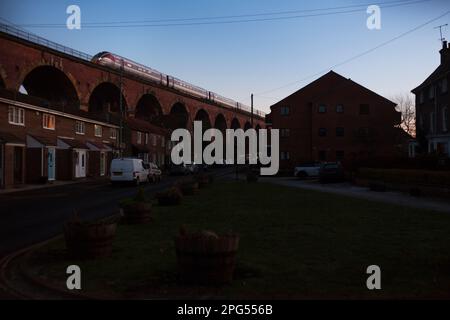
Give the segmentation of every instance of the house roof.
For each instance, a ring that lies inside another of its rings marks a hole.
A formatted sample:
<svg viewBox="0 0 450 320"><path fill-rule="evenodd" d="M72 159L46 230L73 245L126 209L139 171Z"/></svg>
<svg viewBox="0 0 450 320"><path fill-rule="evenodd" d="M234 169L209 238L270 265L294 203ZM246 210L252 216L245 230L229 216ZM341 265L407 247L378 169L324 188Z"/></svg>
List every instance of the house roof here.
<svg viewBox="0 0 450 320"><path fill-rule="evenodd" d="M0 132L0 142L3 143L10 143L25 144L25 140L18 137L13 134L4 132Z"/></svg>
<svg viewBox="0 0 450 320"><path fill-rule="evenodd" d="M167 135L168 131L167 129L154 125L144 120L133 118L128 118L126 121L129 127L134 130L143 132L154 133L162 135Z"/></svg>
<svg viewBox="0 0 450 320"><path fill-rule="evenodd" d="M101 113L85 112L87 111L80 110L79 105L74 105L76 104L61 106L63 105L58 105L47 100L33 96L31 96L10 90L2 88L0 88L0 97L28 104L39 107L66 113L72 115L96 121L117 125L119 124L119 117L105 112Z"/></svg>
<svg viewBox="0 0 450 320"><path fill-rule="evenodd" d="M69 147L79 149L89 149L84 142L79 141L79 140L74 139L58 138L62 141L68 145Z"/></svg>
<svg viewBox="0 0 450 320"><path fill-rule="evenodd" d="M352 85L357 86L361 89L369 93L377 96L383 100L388 104L394 106L398 105L396 103L386 98L367 88L354 81L339 74L332 70L305 86L276 103L269 108L271 108L277 105L281 104L286 100L295 95L301 94L309 88L316 85L325 80L330 78L334 78L336 80L340 83L336 86L331 88L326 89L330 90L341 88L341 86Z"/></svg>
<svg viewBox="0 0 450 320"><path fill-rule="evenodd" d="M99 142L92 141L88 141L87 144L90 145L94 146L96 149L101 150L111 150L111 146L109 146L103 143Z"/></svg>
<svg viewBox="0 0 450 320"><path fill-rule="evenodd" d="M55 138L46 137L38 136L33 134L29 134L29 136L30 136L40 143L45 146L56 146L57 144L57 139Z"/></svg>
<svg viewBox="0 0 450 320"><path fill-rule="evenodd" d="M450 60L447 61L440 65L427 77L425 81L424 81L418 86L411 91L411 92L415 93L419 90L430 85L438 80L450 72Z"/></svg>

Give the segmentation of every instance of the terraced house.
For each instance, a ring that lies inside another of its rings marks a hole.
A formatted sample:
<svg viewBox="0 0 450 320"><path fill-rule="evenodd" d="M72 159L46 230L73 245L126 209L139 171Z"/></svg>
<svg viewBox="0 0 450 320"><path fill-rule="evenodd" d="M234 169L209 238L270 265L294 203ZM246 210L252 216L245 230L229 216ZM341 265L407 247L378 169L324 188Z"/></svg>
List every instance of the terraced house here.
<svg viewBox="0 0 450 320"><path fill-rule="evenodd" d="M420 151L427 153L434 153L448 158L450 154L450 119L449 112L450 104L449 85L448 85L450 69L450 45L444 40L440 52L440 64L421 85L412 90L416 97L416 123L417 141Z"/></svg>

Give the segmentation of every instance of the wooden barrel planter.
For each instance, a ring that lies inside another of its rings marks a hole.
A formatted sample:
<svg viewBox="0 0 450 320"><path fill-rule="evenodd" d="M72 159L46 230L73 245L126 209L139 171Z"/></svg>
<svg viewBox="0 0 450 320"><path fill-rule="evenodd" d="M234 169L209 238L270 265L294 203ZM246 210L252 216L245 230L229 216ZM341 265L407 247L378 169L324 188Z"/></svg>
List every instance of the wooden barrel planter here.
<svg viewBox="0 0 450 320"><path fill-rule="evenodd" d="M119 218L118 215L110 218L95 222L83 222L76 220L65 223L64 228L64 234L67 250L70 257L78 259L93 259L107 257L111 255L112 251L112 244L116 234L117 222Z"/></svg>
<svg viewBox="0 0 450 320"><path fill-rule="evenodd" d="M228 283L232 281L236 262L236 254L238 250L239 242L239 235L210 236L202 234L194 234L192 235L180 235L175 240L176 253L180 280L185 283L209 285L219 285Z"/></svg>
<svg viewBox="0 0 450 320"><path fill-rule="evenodd" d="M144 224L149 223L152 219L152 202L131 202L130 203L126 203L122 205L123 217L123 221L128 224Z"/></svg>
<svg viewBox="0 0 450 320"><path fill-rule="evenodd" d="M172 206L181 204L182 199L183 195L179 188L177 187L173 187L167 190L156 194L156 197L160 206Z"/></svg>

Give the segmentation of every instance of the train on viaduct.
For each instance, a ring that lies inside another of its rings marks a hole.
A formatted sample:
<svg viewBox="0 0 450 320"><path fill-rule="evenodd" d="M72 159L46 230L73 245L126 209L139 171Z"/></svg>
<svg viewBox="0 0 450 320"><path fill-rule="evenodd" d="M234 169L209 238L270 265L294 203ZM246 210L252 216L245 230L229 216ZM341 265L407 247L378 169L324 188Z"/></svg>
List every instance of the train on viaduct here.
<svg viewBox="0 0 450 320"><path fill-rule="evenodd" d="M0 187L24 183L44 178L51 179L68 179L107 174L107 165L113 139L117 139L114 131L119 129L118 123L110 119L123 119L132 129L129 137L124 141L127 147L135 147L135 154L151 154L151 147L164 147L171 129L182 128L192 130L194 121L202 121L203 129L216 128L222 131L228 128L256 129L265 128L265 114L220 95L109 52L102 52L93 56L61 45L9 25L0 24L0 102L2 106L0 136ZM161 163L168 162L155 152L151 160ZM72 150L70 155L63 156L63 148ZM72 162L71 166L62 171L65 162ZM57 134L52 134L51 129L55 129L56 122ZM28 159L42 159L37 163ZM53 157L60 162L55 165ZM160 135L161 141L155 142Z"/></svg>

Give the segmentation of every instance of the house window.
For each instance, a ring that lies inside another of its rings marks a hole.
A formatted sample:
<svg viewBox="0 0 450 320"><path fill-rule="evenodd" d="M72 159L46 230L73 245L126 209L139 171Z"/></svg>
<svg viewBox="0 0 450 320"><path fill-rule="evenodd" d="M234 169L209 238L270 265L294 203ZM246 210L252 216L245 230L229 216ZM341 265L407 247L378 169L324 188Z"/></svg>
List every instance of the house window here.
<svg viewBox="0 0 450 320"><path fill-rule="evenodd" d="M441 84L441 93L446 93L448 90L448 82L447 78L443 78L445 79L442 79Z"/></svg>
<svg viewBox="0 0 450 320"><path fill-rule="evenodd" d="M342 127L337 127L336 130L336 136L339 137L343 137L344 135L344 128Z"/></svg>
<svg viewBox="0 0 450 320"><path fill-rule="evenodd" d="M145 133L145 145L149 144L148 143L149 138L149 134L147 133Z"/></svg>
<svg viewBox="0 0 450 320"><path fill-rule="evenodd" d="M141 132L137 132L137 144L141 144L142 142L142 133Z"/></svg>
<svg viewBox="0 0 450 320"><path fill-rule="evenodd" d="M326 113L327 109L326 105L322 104L320 106L319 104L318 112L321 113Z"/></svg>
<svg viewBox="0 0 450 320"><path fill-rule="evenodd" d="M284 129L280 129L280 133L281 137L289 137L290 135L290 129L282 128Z"/></svg>
<svg viewBox="0 0 450 320"><path fill-rule="evenodd" d="M319 128L318 135L321 137L326 137L327 135L327 129L325 128Z"/></svg>
<svg viewBox="0 0 450 320"><path fill-rule="evenodd" d="M432 85L429 89L429 99L434 99L435 91L434 85L433 87Z"/></svg>
<svg viewBox="0 0 450 320"><path fill-rule="evenodd" d="M290 111L290 107L286 106L282 106L281 109L280 114L281 112L281 115L285 116L289 115Z"/></svg>
<svg viewBox="0 0 450 320"><path fill-rule="evenodd" d="M111 128L110 131L110 138L112 139L116 139L117 137L117 130L115 128Z"/></svg>
<svg viewBox="0 0 450 320"><path fill-rule="evenodd" d="M165 147L165 137L163 136L161 136L161 147Z"/></svg>
<svg viewBox="0 0 450 320"><path fill-rule="evenodd" d="M419 102L420 104L424 103L425 97L424 91L422 91L424 90L420 91L419 96Z"/></svg>
<svg viewBox="0 0 450 320"><path fill-rule="evenodd" d="M361 103L359 111L360 110L359 114L362 115L369 115L370 113L370 108L368 104L362 104Z"/></svg>
<svg viewBox="0 0 450 320"><path fill-rule="evenodd" d="M434 133L434 129L435 125L433 124L435 124L434 119L434 112L431 112L430 115L430 128L429 132L432 133Z"/></svg>
<svg viewBox="0 0 450 320"><path fill-rule="evenodd" d="M8 122L11 124L24 126L25 124L25 110L21 108L10 106L9 109L8 118Z"/></svg>
<svg viewBox="0 0 450 320"><path fill-rule="evenodd" d="M95 136L98 137L102 137L102 126L98 125L94 125Z"/></svg>
<svg viewBox="0 0 450 320"><path fill-rule="evenodd" d="M281 151L280 158L282 160L289 160L290 158L290 153L286 151Z"/></svg>
<svg viewBox="0 0 450 320"><path fill-rule="evenodd" d="M80 121L76 121L75 126L75 130L76 134L79 134L84 135L85 133L85 126L84 122Z"/></svg>
<svg viewBox="0 0 450 320"><path fill-rule="evenodd" d="M55 116L53 115L47 114L43 114L43 127L44 129L55 130Z"/></svg>
<svg viewBox="0 0 450 320"><path fill-rule="evenodd" d="M152 135L152 145L155 146L157 145L157 136L156 135Z"/></svg>
<svg viewBox="0 0 450 320"><path fill-rule="evenodd" d="M344 152L345 151L340 150L336 151L336 160L338 161L342 161L344 158Z"/></svg>
<svg viewBox="0 0 450 320"><path fill-rule="evenodd" d="M442 128L443 132L447 132L448 130L449 117L448 108L446 107L442 109Z"/></svg>
<svg viewBox="0 0 450 320"><path fill-rule="evenodd" d="M336 107L336 113L343 113L344 111L344 106L340 104L339 103Z"/></svg>

